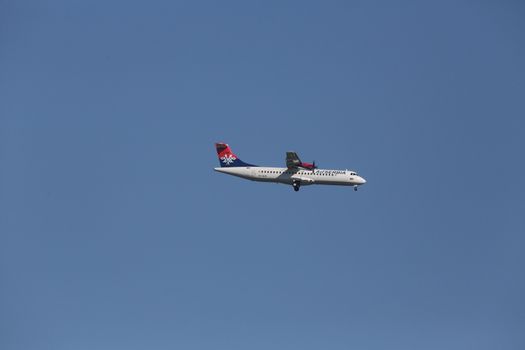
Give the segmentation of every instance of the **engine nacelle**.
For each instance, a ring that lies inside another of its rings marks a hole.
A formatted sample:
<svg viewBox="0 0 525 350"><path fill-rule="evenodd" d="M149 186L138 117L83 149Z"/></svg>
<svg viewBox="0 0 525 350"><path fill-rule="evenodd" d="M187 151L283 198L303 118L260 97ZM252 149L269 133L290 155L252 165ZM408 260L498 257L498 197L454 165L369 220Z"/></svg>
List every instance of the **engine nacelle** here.
<svg viewBox="0 0 525 350"><path fill-rule="evenodd" d="M315 164L315 162L311 163L303 162L301 162L298 166L304 169L309 170L314 170L318 168Z"/></svg>

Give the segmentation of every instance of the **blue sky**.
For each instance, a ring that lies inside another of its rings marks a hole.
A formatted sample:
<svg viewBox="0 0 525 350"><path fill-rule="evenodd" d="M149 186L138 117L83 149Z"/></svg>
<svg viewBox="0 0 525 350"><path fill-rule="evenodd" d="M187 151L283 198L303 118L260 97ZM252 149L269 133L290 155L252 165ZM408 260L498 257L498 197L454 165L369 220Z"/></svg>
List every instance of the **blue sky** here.
<svg viewBox="0 0 525 350"><path fill-rule="evenodd" d="M411 1L235 2L175 1L124 2L112 1L5 1L0 4L0 341L1 349L320 349L523 349L525 345L525 193L523 186L525 135L525 44L525 7L519 1ZM225 140L244 161L282 167L286 150L296 150L306 162L314 160L322 167L355 169L369 181L356 193L350 188L313 186L296 193L288 186L248 182L213 172L218 163L212 143Z"/></svg>

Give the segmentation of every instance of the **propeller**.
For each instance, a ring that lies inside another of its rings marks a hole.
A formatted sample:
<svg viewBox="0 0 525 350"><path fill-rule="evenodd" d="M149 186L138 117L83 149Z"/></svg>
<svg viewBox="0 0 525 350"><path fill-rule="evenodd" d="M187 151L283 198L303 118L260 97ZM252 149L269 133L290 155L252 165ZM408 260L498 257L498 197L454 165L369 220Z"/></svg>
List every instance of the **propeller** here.
<svg viewBox="0 0 525 350"><path fill-rule="evenodd" d="M313 173L314 173L316 168L318 168L316 166L315 159L312 164L312 170L311 168L312 172Z"/></svg>

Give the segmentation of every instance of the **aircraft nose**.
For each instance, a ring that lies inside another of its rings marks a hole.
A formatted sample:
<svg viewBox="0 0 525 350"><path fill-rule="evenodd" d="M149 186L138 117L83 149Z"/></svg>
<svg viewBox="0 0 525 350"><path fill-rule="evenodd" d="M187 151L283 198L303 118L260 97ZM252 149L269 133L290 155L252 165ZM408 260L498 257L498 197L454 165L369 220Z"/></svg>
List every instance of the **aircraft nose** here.
<svg viewBox="0 0 525 350"><path fill-rule="evenodd" d="M361 179L361 184L365 184L367 182L362 176Z"/></svg>

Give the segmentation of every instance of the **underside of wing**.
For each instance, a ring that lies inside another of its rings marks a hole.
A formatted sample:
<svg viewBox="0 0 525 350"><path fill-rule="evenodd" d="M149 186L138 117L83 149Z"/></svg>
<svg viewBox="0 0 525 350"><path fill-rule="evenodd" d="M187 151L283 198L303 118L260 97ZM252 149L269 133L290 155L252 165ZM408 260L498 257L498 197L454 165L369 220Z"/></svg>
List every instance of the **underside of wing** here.
<svg viewBox="0 0 525 350"><path fill-rule="evenodd" d="M296 152L293 152L289 151L291 152L286 152L286 164L287 168L292 169L299 167L301 164L301 162Z"/></svg>
<svg viewBox="0 0 525 350"><path fill-rule="evenodd" d="M286 153L286 164L288 169L304 169L314 171L317 167L315 163L316 162L310 163L302 162L296 152L291 152L291 151Z"/></svg>

